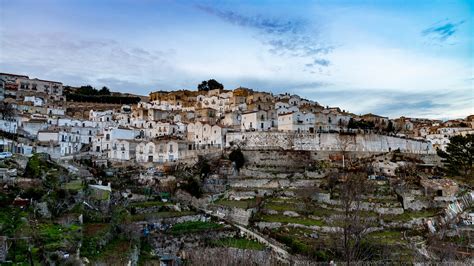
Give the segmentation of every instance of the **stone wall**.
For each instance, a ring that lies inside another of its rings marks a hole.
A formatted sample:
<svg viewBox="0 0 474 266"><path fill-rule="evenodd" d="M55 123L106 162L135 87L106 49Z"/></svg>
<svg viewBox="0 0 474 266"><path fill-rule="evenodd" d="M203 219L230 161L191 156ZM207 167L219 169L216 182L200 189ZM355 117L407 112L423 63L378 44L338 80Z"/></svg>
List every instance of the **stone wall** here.
<svg viewBox="0 0 474 266"><path fill-rule="evenodd" d="M207 210L210 210L222 219L223 219L242 225L247 226L252 215L255 211L255 209L245 209L233 207L221 206L213 205L209 205Z"/></svg>
<svg viewBox="0 0 474 266"><path fill-rule="evenodd" d="M252 170L257 171L261 174L267 173L269 179L275 173L282 175L282 178L287 176L284 173L304 172L306 168L311 166L314 162L313 158L314 156L313 152L309 151L281 150L282 149L259 150L244 149L243 153L246 160L245 169L241 169L240 175L252 176ZM265 168L258 168L263 167Z"/></svg>
<svg viewBox="0 0 474 266"><path fill-rule="evenodd" d="M273 132L234 132L226 134L226 146L230 146L231 143L245 143L245 148L275 148L299 150L312 151L327 151L338 150L368 152L386 152L398 149L403 152L421 154L436 153L430 142L376 134L366 134L342 135L335 133L321 133L317 134L303 133Z"/></svg>
<svg viewBox="0 0 474 266"><path fill-rule="evenodd" d="M177 254L180 250L184 250L195 249L207 245L210 240L215 240L223 238L232 238L237 235L237 231L233 228L228 226L228 227L218 230L213 230L205 232L193 233L188 233L177 235L165 234L161 233L154 235L150 236L152 244L155 250L157 250L159 255L168 254Z"/></svg>

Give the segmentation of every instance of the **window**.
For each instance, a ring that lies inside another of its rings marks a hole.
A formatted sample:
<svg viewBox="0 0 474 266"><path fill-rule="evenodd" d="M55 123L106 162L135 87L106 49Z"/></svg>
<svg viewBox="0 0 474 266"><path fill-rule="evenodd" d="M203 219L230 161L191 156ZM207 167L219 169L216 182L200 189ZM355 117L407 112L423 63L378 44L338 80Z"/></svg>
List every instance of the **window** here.
<svg viewBox="0 0 474 266"><path fill-rule="evenodd" d="M169 146L169 152L175 152L173 150L173 146L171 143Z"/></svg>
<svg viewBox="0 0 474 266"><path fill-rule="evenodd" d="M106 140L109 141L110 139L110 134L106 134Z"/></svg>

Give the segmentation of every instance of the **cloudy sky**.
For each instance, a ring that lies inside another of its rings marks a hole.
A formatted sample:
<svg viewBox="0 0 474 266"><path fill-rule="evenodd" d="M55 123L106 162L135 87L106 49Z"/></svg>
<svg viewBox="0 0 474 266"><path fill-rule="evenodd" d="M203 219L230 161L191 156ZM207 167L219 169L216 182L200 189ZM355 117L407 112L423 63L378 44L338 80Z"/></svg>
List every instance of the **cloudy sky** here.
<svg viewBox="0 0 474 266"><path fill-rule="evenodd" d="M114 90L145 95L154 90L193 89L203 80L214 78L230 89L240 86L277 93L284 92L296 93L325 105L340 107L358 114L371 112L392 117L403 115L412 117L453 118L474 114L474 1L467 0L383 1L188 1L119 0L113 1L85 0L0 0L0 72L18 73L40 78L57 80L73 86L89 84L98 87L106 85Z"/></svg>

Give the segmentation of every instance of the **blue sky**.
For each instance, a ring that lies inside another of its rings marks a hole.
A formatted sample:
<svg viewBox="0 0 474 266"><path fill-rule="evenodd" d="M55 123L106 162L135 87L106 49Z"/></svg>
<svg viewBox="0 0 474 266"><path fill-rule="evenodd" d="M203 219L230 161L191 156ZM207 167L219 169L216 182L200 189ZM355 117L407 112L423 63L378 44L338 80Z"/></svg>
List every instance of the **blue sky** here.
<svg viewBox="0 0 474 266"><path fill-rule="evenodd" d="M54 0L0 0L0 72L13 72L46 79L58 80L71 85L89 84L99 87L105 85L115 90L146 95L153 90L194 89L203 80L214 78L223 83L227 89L243 86L259 90L296 93L325 105L336 106L360 114L371 112L392 117L403 115L414 117L443 118L463 117L474 113L474 46L474 1L198 1L163 1L141 0L128 1Z"/></svg>

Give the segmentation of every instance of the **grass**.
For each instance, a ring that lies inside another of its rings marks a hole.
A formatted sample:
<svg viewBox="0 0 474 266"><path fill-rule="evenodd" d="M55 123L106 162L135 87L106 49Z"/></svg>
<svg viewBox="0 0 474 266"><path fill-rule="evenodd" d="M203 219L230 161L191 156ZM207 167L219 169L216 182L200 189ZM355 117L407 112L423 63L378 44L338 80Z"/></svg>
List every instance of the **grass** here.
<svg viewBox="0 0 474 266"><path fill-rule="evenodd" d="M77 225L72 225L69 227L64 227L60 225L54 224L41 224L39 227L39 234L42 240L45 244L45 249L48 250L55 251L63 248L67 248L68 242L76 242L80 237L80 231L81 227Z"/></svg>
<svg viewBox="0 0 474 266"><path fill-rule="evenodd" d="M148 201L144 202L139 202L131 203L130 206L131 207L146 208L158 206L167 206L172 205L171 203L167 203L159 201Z"/></svg>
<svg viewBox="0 0 474 266"><path fill-rule="evenodd" d="M314 226L312 225L320 226L324 226L325 224L324 222L320 220L316 220L304 217L293 217L282 215L262 215L260 218L261 221L270 222L291 223L300 224L308 226Z"/></svg>
<svg viewBox="0 0 474 266"><path fill-rule="evenodd" d="M422 218L431 217L436 215L438 211L437 210L429 209L430 210L414 211L406 211L402 214L398 215L388 215L384 216L384 220L389 221L401 221L401 222L405 221L409 221L418 218Z"/></svg>
<svg viewBox="0 0 474 266"><path fill-rule="evenodd" d="M322 217L327 216L325 217L337 214L339 214L342 212L335 210L327 209L325 208L317 207L315 208L310 210L314 216Z"/></svg>
<svg viewBox="0 0 474 266"><path fill-rule="evenodd" d="M144 239L142 237L141 241L139 258L138 263L139 266L150 265L159 265L159 261L158 257L154 255L153 251L153 247Z"/></svg>
<svg viewBox="0 0 474 266"><path fill-rule="evenodd" d="M148 219L152 219L167 218L184 216L197 214L195 212L191 211L184 211L180 212L170 211L163 211L165 212L160 212L144 213L132 215L131 218L132 221L143 221Z"/></svg>
<svg viewBox="0 0 474 266"><path fill-rule="evenodd" d="M384 244L397 244L403 241L402 235L402 231L378 231L372 233L368 235L369 238Z"/></svg>
<svg viewBox="0 0 474 266"><path fill-rule="evenodd" d="M99 262L103 262L109 265L126 265L129 259L130 255L131 246L129 240L120 238L115 238L106 245L102 251L98 253L94 260Z"/></svg>
<svg viewBox="0 0 474 266"><path fill-rule="evenodd" d="M223 227L223 225L211 222L207 222L196 221L192 222L186 222L175 224L171 229L171 233L176 234L192 233L197 232L211 230L218 229Z"/></svg>
<svg viewBox="0 0 474 266"><path fill-rule="evenodd" d="M5 208L0 208L0 233L1 235L12 236L24 225L26 224L24 220L21 218L27 218L29 214L25 211L18 208L8 207L3 207Z"/></svg>
<svg viewBox="0 0 474 266"><path fill-rule="evenodd" d="M83 188L81 180L74 180L69 182L64 185L64 188L68 190L73 190L77 191L82 189Z"/></svg>
<svg viewBox="0 0 474 266"><path fill-rule="evenodd" d="M239 200L230 200L223 199L213 202L218 205L221 205L226 206L239 208L246 209L255 205L256 201L255 199Z"/></svg>
<svg viewBox="0 0 474 266"><path fill-rule="evenodd" d="M277 202L273 201L265 204L264 207L267 209L278 211L293 211L297 210L297 207L295 203L287 202Z"/></svg>
<svg viewBox="0 0 474 266"><path fill-rule="evenodd" d="M219 239L212 242L213 245L221 247L232 247L240 249L260 250L264 250L265 249L265 245L255 241L246 239L244 238L222 238L224 239Z"/></svg>

